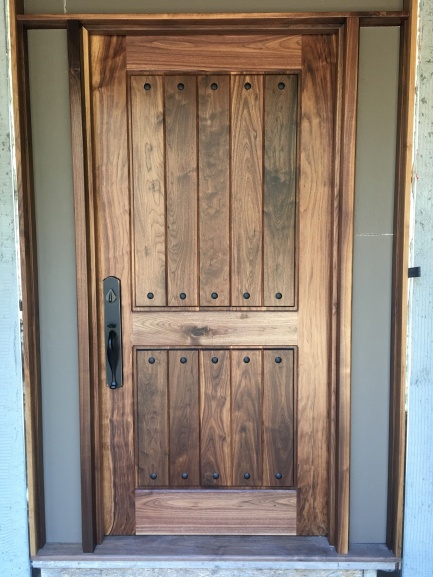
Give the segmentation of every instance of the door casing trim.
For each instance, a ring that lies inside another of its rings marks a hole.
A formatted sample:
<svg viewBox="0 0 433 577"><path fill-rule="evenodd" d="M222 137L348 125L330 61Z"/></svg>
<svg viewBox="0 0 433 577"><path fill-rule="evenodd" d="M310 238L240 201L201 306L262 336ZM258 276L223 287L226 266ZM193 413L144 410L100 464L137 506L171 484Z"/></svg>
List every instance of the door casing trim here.
<svg viewBox="0 0 433 577"><path fill-rule="evenodd" d="M398 25L402 27L401 87L396 189L393 302L391 426L388 543L398 556L401 551L402 499L404 450L404 410L401 400L404 389L404 363L398 354L404 348L406 319L403 298L407 293L405 253L408 241L407 220L410 192L410 169L413 117L411 109L414 68L414 38L416 34L416 0L405 0L405 10L400 12L382 12L297 14L129 15L25 15L21 0L9 0L10 4L14 100L14 116L16 140L24 320L24 373L28 406L26 414L31 547L33 554L45 544L43 493L41 399L36 252L31 152L30 113L28 101L26 30L37 28L67 28L70 66L71 103L76 224L77 273L79 311L79 359L80 387L81 409L81 443L83 506L83 550L90 552L102 539L98 455L98 425L89 417L97 401L95 389L95 368L96 335L84 332L83 327L92 327L96 311L92 274L93 239L88 229L93 217L91 201L86 189L87 178L83 153L87 155L83 105L86 88L82 82L82 50L88 35L95 32L112 34L148 30L163 34L175 27L176 31L209 30L229 26L244 33L267 30L318 33L338 33L341 59L338 67L348 73L343 93L347 98L349 84L353 87L357 80L349 64L357 54L359 26ZM356 99L347 99L340 110L341 120L339 132L342 173L336 176L336 183L340 179L338 198L343 233L334 256L334 262L344 262L344 276L334 275L333 290L341 290L333 331L335 358L333 362L331 403L330 540L341 553L347 551L349 510L350 372L350 325L353 223L353 173L344 170L347 160L353 158L354 147L347 138L354 133L356 118ZM410 24L405 23L411 14Z"/></svg>

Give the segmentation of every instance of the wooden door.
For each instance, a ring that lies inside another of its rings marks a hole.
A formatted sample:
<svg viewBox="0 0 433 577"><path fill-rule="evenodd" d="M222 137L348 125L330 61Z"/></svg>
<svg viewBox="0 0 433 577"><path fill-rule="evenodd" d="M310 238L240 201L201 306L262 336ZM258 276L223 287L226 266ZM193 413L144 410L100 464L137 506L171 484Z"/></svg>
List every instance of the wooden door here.
<svg viewBox="0 0 433 577"><path fill-rule="evenodd" d="M94 202L99 358L99 405L104 533L114 535L159 533L208 534L326 534L328 530L329 415L333 261L334 138L337 89L335 36L232 35L228 36L94 36L89 36L89 114L92 136L90 176ZM102 281L110 275L121 280L123 387L113 390L107 387Z"/></svg>

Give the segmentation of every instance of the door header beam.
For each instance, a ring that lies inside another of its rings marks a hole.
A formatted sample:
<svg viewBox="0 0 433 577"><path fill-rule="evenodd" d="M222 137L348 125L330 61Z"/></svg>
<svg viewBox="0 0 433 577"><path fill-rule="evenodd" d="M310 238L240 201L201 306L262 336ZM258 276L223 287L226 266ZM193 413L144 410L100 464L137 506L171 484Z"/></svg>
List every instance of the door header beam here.
<svg viewBox="0 0 433 577"><path fill-rule="evenodd" d="M409 11L367 11L365 12L288 13L251 13L247 14L233 13L205 14L68 14L17 14L17 21L27 29L66 29L69 21L77 21L91 32L106 33L141 33L149 30L155 33L165 30L181 33L195 31L200 32L207 31L211 28L215 32L219 27L227 33L233 29L239 32L249 33L259 30L292 32L297 33L303 32L318 33L334 32L344 25L347 19L355 17L359 19L360 26L396 26L400 25L409 18Z"/></svg>

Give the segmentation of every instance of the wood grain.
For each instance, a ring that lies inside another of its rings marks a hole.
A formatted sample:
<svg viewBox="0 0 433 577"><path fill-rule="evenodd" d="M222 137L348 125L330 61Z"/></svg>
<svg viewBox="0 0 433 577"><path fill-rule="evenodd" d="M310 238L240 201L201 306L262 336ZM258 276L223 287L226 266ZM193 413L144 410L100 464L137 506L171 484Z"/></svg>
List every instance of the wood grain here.
<svg viewBox="0 0 433 577"><path fill-rule="evenodd" d="M317 535L326 534L328 530L328 446L329 437L328 414L330 303L332 249L333 167L332 151L334 138L333 121L335 90L335 52L332 37L304 36L303 41L303 76L301 92L302 106L300 149L299 248L299 365L297 411L297 435L298 533L302 535Z"/></svg>
<svg viewBox="0 0 433 577"><path fill-rule="evenodd" d="M364 571L376 571L379 567L384 571L395 571L401 564L401 559L395 557L383 543L371 544L352 543L349 553L343 557L337 553L334 547L330 547L327 537L285 536L276 537L260 536L246 538L242 535L200 535L193 539L180 535L142 535L131 539L127 537L107 537L101 545L97 547L92 559L96 562L115 557L117 562L144 562L148 561L173 562L183 561L187 563L193 561L208 563L208 567L216 562L226 561L227 565L234 559L239 562L262 564L263 568L269 567L269 563L285 564L286 569L281 570L287 574L291 567L295 568L311 566L316 563L326 564L329 571L353 569L353 563L358 563L364 567ZM78 543L49 543L31 560L35 567L45 567L58 561L62 561L66 558L76 561L88 561L88 556L82 553Z"/></svg>
<svg viewBox="0 0 433 577"><path fill-rule="evenodd" d="M90 283L89 292L91 317L89 322L92 328L90 344L90 366L92 371L91 380L95 383L100 383L99 365L97 361L99 353L98 321L98 303L96 250L96 214L93 174L93 152L92 145L93 139L92 112L91 62L88 30L82 27L81 32L82 58L82 76L84 124L84 133L85 139L84 146L86 179L88 191L87 199L88 221L88 261L87 265ZM97 408L101 407L99 403L100 395L99 391L96 386L93 392L94 398L94 413L91 417L93 426L93 439L95 458L95 483L94 490L96 523L97 541L99 545L102 541L104 536L103 503L101 449L100 414L97 414Z"/></svg>
<svg viewBox="0 0 433 577"><path fill-rule="evenodd" d="M231 415L231 374L230 351L226 350L209 350L200 352L200 442L201 486L230 486L232 479ZM215 473L219 475L217 479L213 478ZM216 364L211 359L217 359Z"/></svg>
<svg viewBox="0 0 433 577"><path fill-rule="evenodd" d="M198 351L169 351L169 398L170 432L170 487L185 487L196 486L200 484L199 464L200 460L199 449L199 428ZM187 358L187 363L181 363L181 358ZM189 476L185 479L181 478L183 473Z"/></svg>
<svg viewBox="0 0 433 577"><path fill-rule="evenodd" d="M387 533L386 540L388 547L399 557L402 553L405 464L406 424L405 398L406 394L406 357L408 289L407 267L409 251L410 199L412 184L412 165L415 98L417 34L418 4L415 0L405 0L404 6L410 13L410 18L401 28L399 91L396 176L396 187L394 211L394 236L393 253L391 351L392 349L390 408L390 434L389 457Z"/></svg>
<svg viewBox="0 0 433 577"><path fill-rule="evenodd" d="M266 75L264 93L264 207L264 242L263 249L264 271L264 290L263 305L268 306L295 306L295 268L296 246L295 237L296 229L297 165L298 87L298 77L294 75ZM279 299L275 296L279 293L283 296Z"/></svg>
<svg viewBox="0 0 433 577"><path fill-rule="evenodd" d="M339 272L340 204L340 162L334 162L334 191L332 223L333 227L332 282L331 296L332 302L330 356L329 416L329 481L328 502L329 520L328 537L331 545L335 545L337 537L337 477L337 423L338 419L337 408L337 396L339 361L338 354L339 331L338 326ZM345 45L346 35L345 26L341 26L336 39L338 44L337 67L337 90L335 114L335 142L334 147L336 159L341 159L343 105Z"/></svg>
<svg viewBox="0 0 433 577"><path fill-rule="evenodd" d="M201 76L198 80L199 106L199 203L200 225L200 306L230 306L230 250L229 246L230 202L230 76L216 76ZM212 299L212 293L216 293L218 298ZM212 89L210 85L216 85L217 89Z"/></svg>
<svg viewBox="0 0 433 577"><path fill-rule="evenodd" d="M293 486L294 480L294 350L264 350L263 355L263 485L271 487ZM275 475L279 473L283 476L278 480ZM280 362L275 361L279 358Z"/></svg>
<svg viewBox="0 0 433 577"><path fill-rule="evenodd" d="M262 209L263 205L262 192L263 102L263 76L240 75L232 77L231 99L232 109L231 114L232 130L232 204L231 208L232 218L232 250L231 279L232 305L258 306L262 305ZM251 295L248 299L243 298L244 293ZM250 90L244 87L251 85Z"/></svg>
<svg viewBox="0 0 433 577"><path fill-rule="evenodd" d="M19 14L16 19L28 28L66 28L68 20L79 20L88 30L114 34L137 33L149 31L165 34L172 32L203 32L216 31L237 34L241 31L255 34L272 33L287 35L288 31L299 34L335 34L349 16L359 17L362 26L398 26L409 18L409 12L406 8L400 11L358 11L287 13L226 13L204 14L59 14Z"/></svg>
<svg viewBox="0 0 433 577"><path fill-rule="evenodd" d="M90 39L91 77L93 124L95 130L93 136L93 173L95 197L98 298L102 299L102 280L109 275L122 279L122 321L124 336L131 333L130 227L130 203L128 175L128 159L125 39L121 37L92 35ZM99 338L99 380L101 419L102 473L104 513L104 534L126 535L135 533L135 513L134 500L135 478L134 419L134 391L132 364L132 351L127 336L123 341L123 387L112 391L105 384L105 342ZM103 310L100 306L98 323L99 335L103 335Z"/></svg>
<svg viewBox="0 0 433 577"><path fill-rule="evenodd" d="M166 217L164 127L164 93L163 78L159 76L131 76L130 81L131 126L132 219L133 225L133 273L135 293L134 306L166 306ZM150 90L145 90L144 84L150 84ZM153 293L153 299L147 298L149 293Z"/></svg>
<svg viewBox="0 0 433 577"><path fill-rule="evenodd" d="M295 346L298 342L298 312L292 312L234 312L230 311L212 312L171 312L155 314L137 313L132 314L132 330L131 341L132 345L144 347L159 347L178 346L207 347L211 348L229 346Z"/></svg>
<svg viewBox="0 0 433 577"><path fill-rule="evenodd" d="M351 335L352 319L352 289L355 177L356 118L357 114L359 33L359 19L355 17L347 19L344 64L344 73L342 135L340 167L340 225L338 330L337 401L338 420L336 426L337 462L337 476L336 505L337 509L336 524L336 548L341 553L347 553L349 546L349 495L350 473L350 415L351 365L352 343Z"/></svg>
<svg viewBox="0 0 433 577"><path fill-rule="evenodd" d="M206 534L211 535L296 535L296 491L271 491L261 490L257 491L215 490L198 491L191 490L187 491L136 491L137 535L154 534L166 535L176 533L186 535Z"/></svg>
<svg viewBox="0 0 433 577"><path fill-rule="evenodd" d="M234 35L226 34L216 36L212 35L168 36L128 36L127 43L127 65L129 71L156 71L160 70L171 71L199 70L207 72L220 72L278 70L290 68L296 69L301 67L301 36L296 36L263 34L259 35Z"/></svg>
<svg viewBox="0 0 433 577"><path fill-rule="evenodd" d="M168 392L168 351L137 351L135 372L136 376L136 387L137 401L136 410L138 487L165 486L169 485L169 461ZM156 474L158 479L152 480L150 474ZM153 363L148 360L153 359Z"/></svg>
<svg viewBox="0 0 433 577"><path fill-rule="evenodd" d="M17 186L19 228L20 272L21 276L23 339L23 379L25 390L25 410L26 472L27 476L30 550L32 554L45 545L46 537L43 456L42 403L40 355L38 282L35 203L34 194L32 156L32 144L28 68L27 35L22 26L17 24L15 17L23 9L21 0L9 0L11 64L11 79L14 98L12 99L15 143L15 159Z"/></svg>
<svg viewBox="0 0 433 577"><path fill-rule="evenodd" d="M233 350L231 354L232 364L232 408L233 470L233 486L258 487L262 485L262 444L261 440L262 406L262 352L255 350ZM249 474L250 478L245 478L244 474ZM248 362L243 361L248 358Z"/></svg>
<svg viewBox="0 0 433 577"><path fill-rule="evenodd" d="M165 80L166 136L167 219L167 304L173 306L189 306L198 304L197 283L197 185L197 146L196 121L197 111L196 78L192 76L167 76ZM185 293L186 299L180 299L180 293Z"/></svg>
<svg viewBox="0 0 433 577"><path fill-rule="evenodd" d="M88 41L86 33L81 34L78 22L68 23L69 94L70 98L75 223L75 245L77 281L78 321L80 329L78 336L79 386L80 390L80 437L82 520L82 539L83 551L92 552L97 544L103 540L100 476L99 433L98 392L98 363L93 360L97 358L96 309L95 297L96 289L95 269L91 265L95 259L94 248L93 209L93 195L91 173L91 157L89 141L91 137L88 109L89 96Z"/></svg>

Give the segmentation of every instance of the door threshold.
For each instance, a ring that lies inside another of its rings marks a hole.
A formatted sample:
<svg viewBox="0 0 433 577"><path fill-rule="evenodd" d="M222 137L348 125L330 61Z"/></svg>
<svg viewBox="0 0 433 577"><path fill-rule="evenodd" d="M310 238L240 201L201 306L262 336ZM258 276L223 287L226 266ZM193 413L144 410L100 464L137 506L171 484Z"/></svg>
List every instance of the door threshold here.
<svg viewBox="0 0 433 577"><path fill-rule="evenodd" d="M202 536L150 536L106 537L101 545L97 546L94 553L82 553L81 544L61 543L53 543L45 545L32 560L33 567L43 569L42 575L48 575L47 569L173 569L209 569L246 570L251 571L300 569L307 570L327 570L391 571L400 568L400 558L395 557L385 544L352 544L347 555L338 554L325 537L249 536Z"/></svg>

